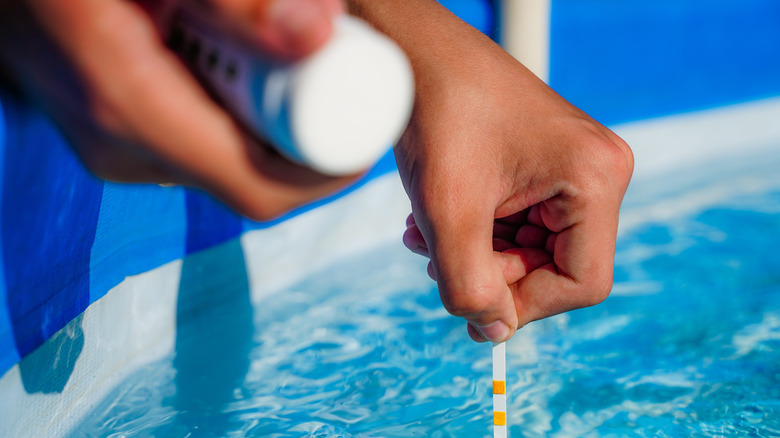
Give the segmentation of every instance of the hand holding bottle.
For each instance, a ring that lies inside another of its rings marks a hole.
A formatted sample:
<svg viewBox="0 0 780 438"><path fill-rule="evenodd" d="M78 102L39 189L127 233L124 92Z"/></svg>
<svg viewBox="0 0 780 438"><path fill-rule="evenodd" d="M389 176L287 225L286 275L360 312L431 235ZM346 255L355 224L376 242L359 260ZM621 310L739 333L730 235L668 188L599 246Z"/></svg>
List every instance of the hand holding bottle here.
<svg viewBox="0 0 780 438"><path fill-rule="evenodd" d="M61 127L84 162L98 176L117 181L187 184L204 189L245 215L258 219L272 218L298 205L331 193L355 179L356 175L331 177L289 162L245 132L226 110L215 103L180 60L166 47L160 26L166 14L175 9L177 1L135 3L122 0L31 0L23 2L3 2L0 13L0 55L5 73L23 93L42 106ZM339 0L219 0L212 4L273 56L291 59L304 57L322 46L331 35L333 18L344 11Z"/></svg>

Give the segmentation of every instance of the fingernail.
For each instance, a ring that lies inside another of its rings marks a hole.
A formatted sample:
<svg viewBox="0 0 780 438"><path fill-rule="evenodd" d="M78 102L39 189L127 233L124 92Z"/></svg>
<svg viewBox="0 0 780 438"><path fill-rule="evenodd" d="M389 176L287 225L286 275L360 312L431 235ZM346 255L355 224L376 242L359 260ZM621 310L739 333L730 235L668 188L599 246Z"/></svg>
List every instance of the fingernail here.
<svg viewBox="0 0 780 438"><path fill-rule="evenodd" d="M506 340L509 334L509 328L506 324L501 321L497 321L485 326L481 326L474 324L474 326L480 333L484 337L492 342L501 342Z"/></svg>
<svg viewBox="0 0 780 438"><path fill-rule="evenodd" d="M276 0L271 10L271 19L287 45L294 50L312 45L318 41L312 41L324 33L323 28L329 28L331 18L318 0Z"/></svg>

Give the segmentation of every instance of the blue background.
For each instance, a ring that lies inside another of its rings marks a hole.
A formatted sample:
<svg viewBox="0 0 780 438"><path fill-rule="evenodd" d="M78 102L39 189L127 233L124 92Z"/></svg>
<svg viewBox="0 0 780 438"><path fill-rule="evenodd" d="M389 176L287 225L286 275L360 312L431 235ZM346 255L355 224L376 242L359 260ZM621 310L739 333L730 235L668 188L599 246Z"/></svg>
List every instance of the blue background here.
<svg viewBox="0 0 780 438"><path fill-rule="evenodd" d="M780 95L780 3L776 0L743 0L738 2L719 0L660 0L648 1L626 0L552 0L550 85L564 97L601 122L611 124L713 107L772 96Z"/></svg>

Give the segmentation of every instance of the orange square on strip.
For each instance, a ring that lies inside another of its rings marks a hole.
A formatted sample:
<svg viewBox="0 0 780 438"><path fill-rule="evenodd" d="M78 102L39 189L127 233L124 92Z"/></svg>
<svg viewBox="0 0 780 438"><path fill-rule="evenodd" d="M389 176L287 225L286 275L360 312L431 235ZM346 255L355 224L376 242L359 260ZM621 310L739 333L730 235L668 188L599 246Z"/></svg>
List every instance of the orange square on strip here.
<svg viewBox="0 0 780 438"><path fill-rule="evenodd" d="M506 386L505 381L498 381L494 380L493 383L493 394L505 394L506 392Z"/></svg>
<svg viewBox="0 0 780 438"><path fill-rule="evenodd" d="M494 417L494 425L501 426L506 426L506 412L504 412L494 411L493 415Z"/></svg>

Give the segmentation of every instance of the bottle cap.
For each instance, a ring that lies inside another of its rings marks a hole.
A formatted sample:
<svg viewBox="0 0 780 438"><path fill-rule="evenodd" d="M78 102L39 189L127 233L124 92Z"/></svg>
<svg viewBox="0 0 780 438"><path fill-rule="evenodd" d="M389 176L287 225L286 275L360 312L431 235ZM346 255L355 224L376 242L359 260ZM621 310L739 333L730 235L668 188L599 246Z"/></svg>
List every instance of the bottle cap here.
<svg viewBox="0 0 780 438"><path fill-rule="evenodd" d="M337 19L331 39L323 48L297 64L288 89L290 93L286 100L289 132L300 161L325 174L348 174L365 170L377 161L399 138L408 123L413 105L414 89L412 69L403 51L391 40L356 18L345 16Z"/></svg>

